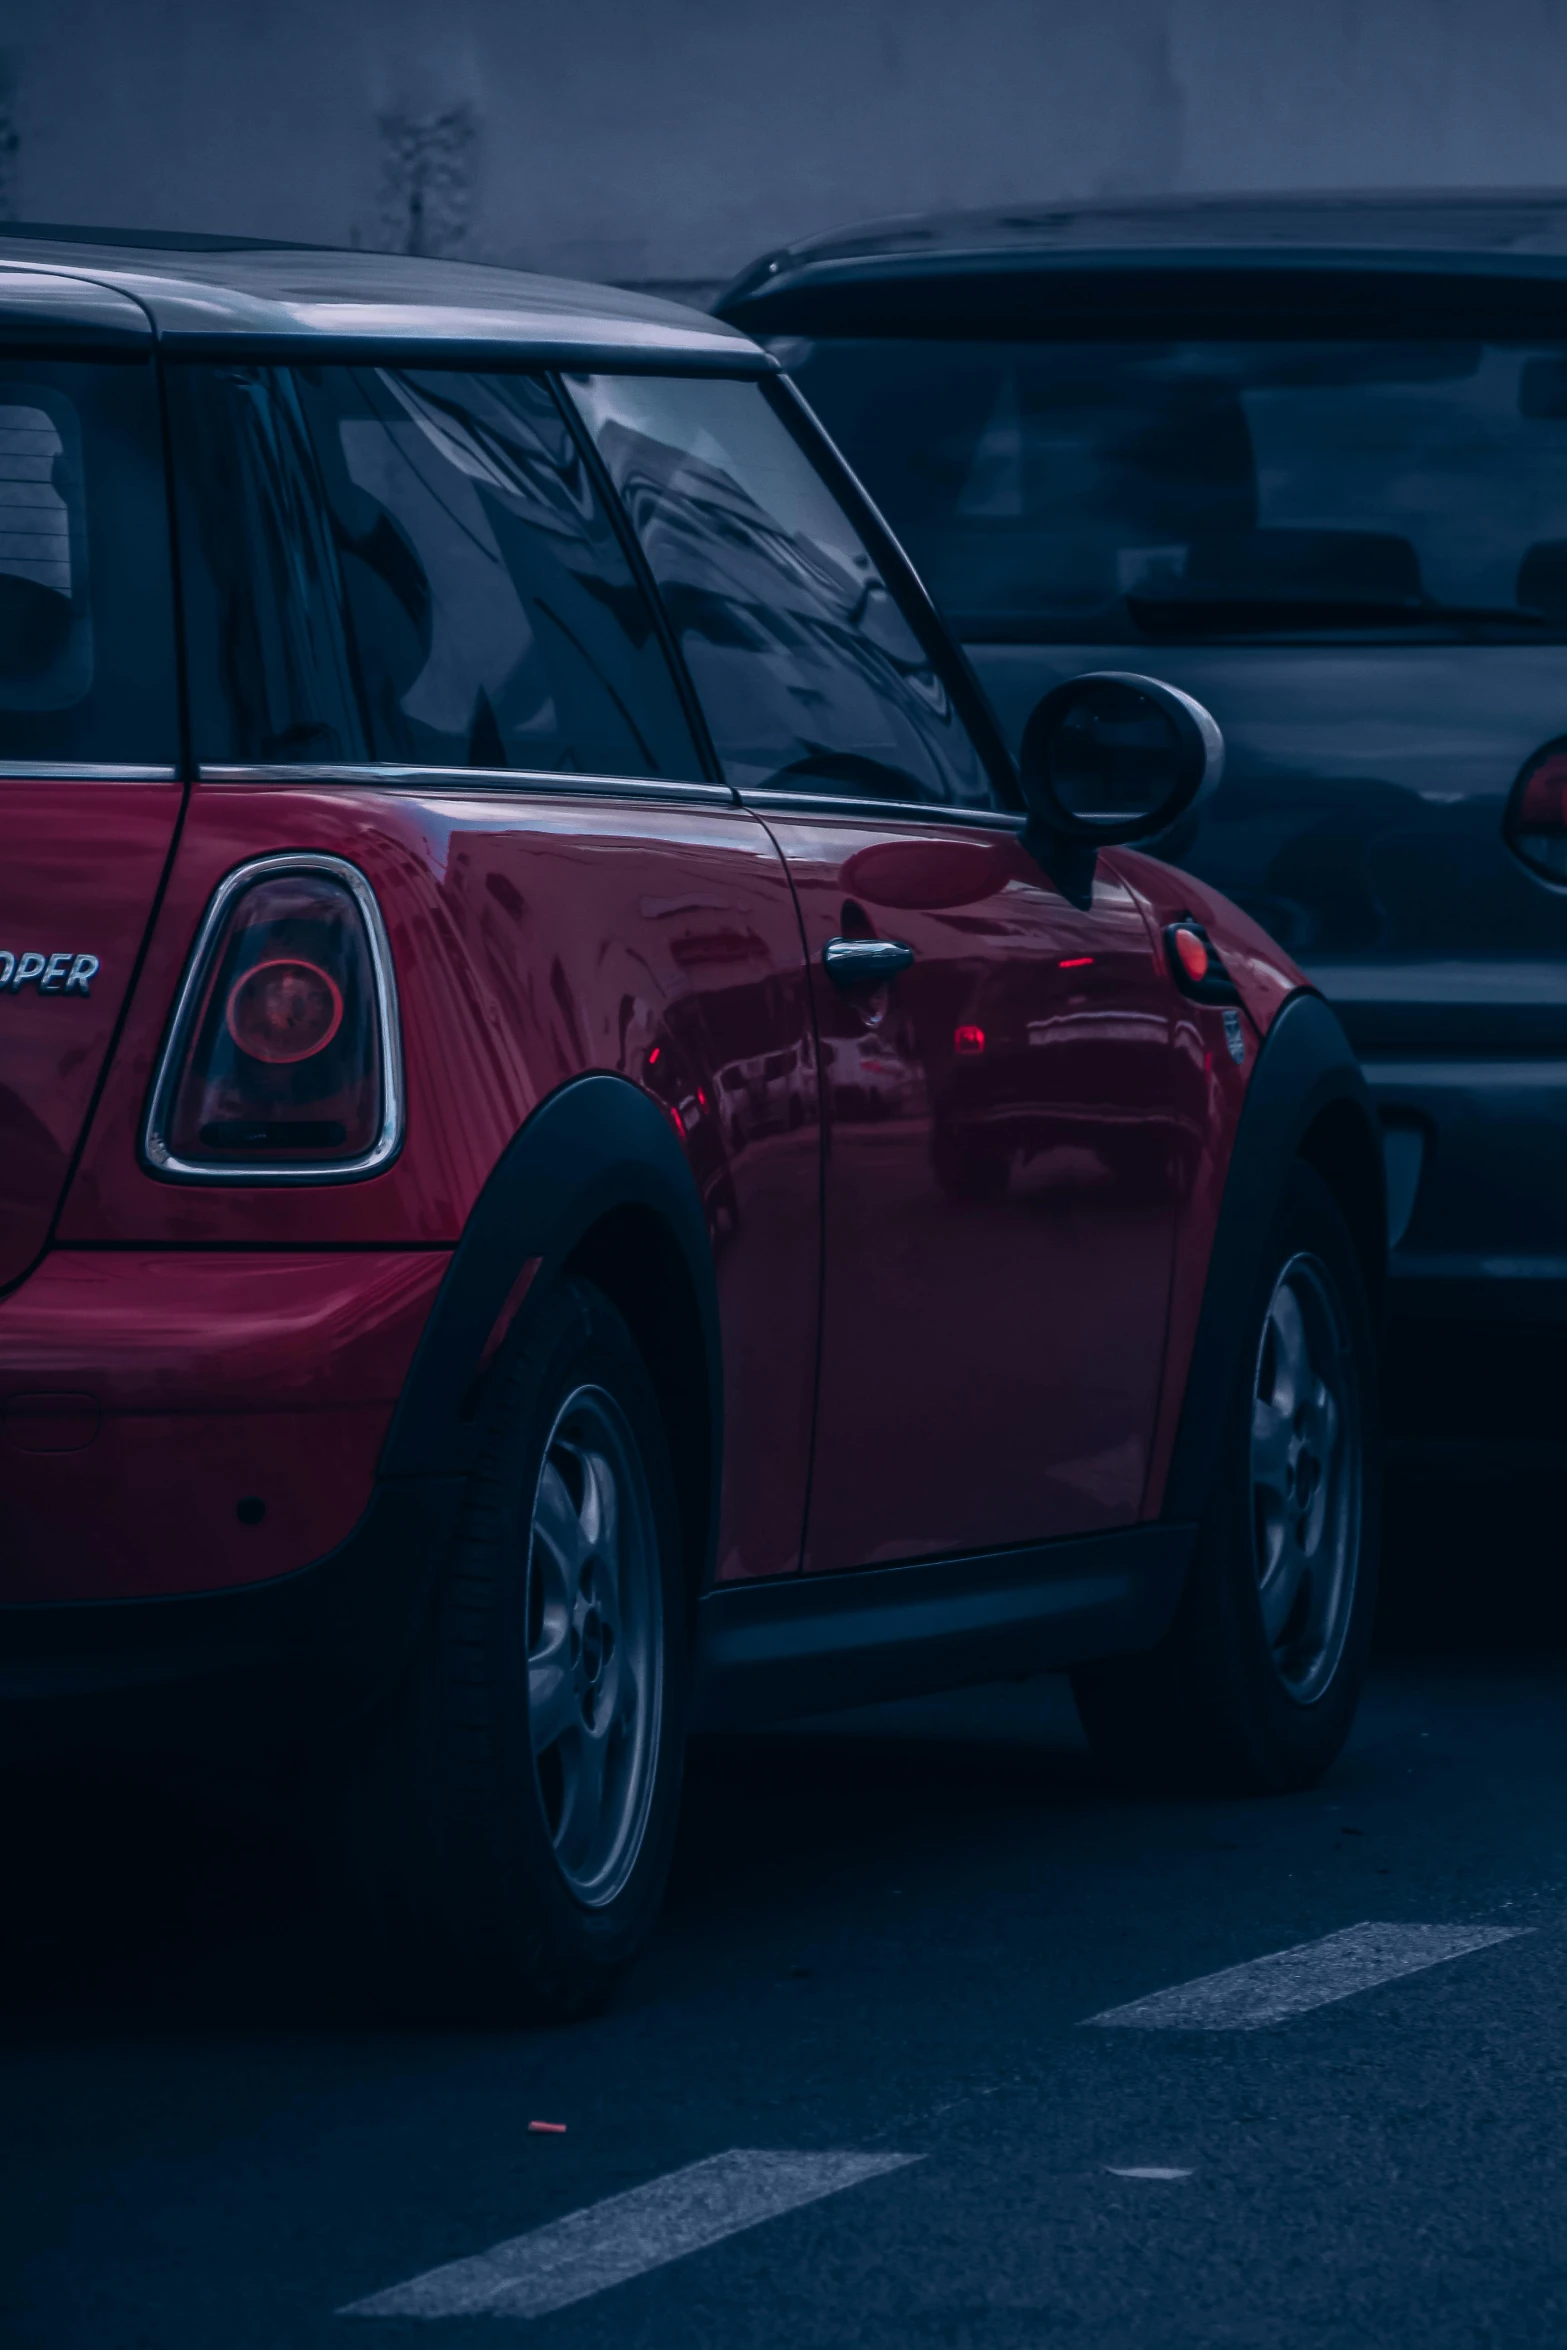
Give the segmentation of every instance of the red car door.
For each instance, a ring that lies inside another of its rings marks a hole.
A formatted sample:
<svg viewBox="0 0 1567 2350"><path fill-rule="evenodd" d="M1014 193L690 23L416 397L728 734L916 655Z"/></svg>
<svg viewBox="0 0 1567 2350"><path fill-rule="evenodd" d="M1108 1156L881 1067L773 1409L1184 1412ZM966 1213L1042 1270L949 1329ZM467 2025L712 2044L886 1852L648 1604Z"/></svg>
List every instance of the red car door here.
<svg viewBox="0 0 1567 2350"><path fill-rule="evenodd" d="M1024 848L1007 777L966 681L868 515L860 526L833 491L788 395L757 384L593 377L573 389L626 499L673 618L726 774L774 831L796 889L811 976L827 1132L824 1305L806 1565L827 1570L1013 1544L1128 1523L1140 1514L1157 1406L1173 1247L1172 1077L1167 993L1139 907L1107 866L1086 914L1069 905Z"/></svg>
<svg viewBox="0 0 1567 2350"><path fill-rule="evenodd" d="M1139 1515L1157 1406L1172 1248L1168 1019L1144 921L1128 891L1103 872L1089 913L1066 904L1009 827L960 827L931 818L769 811L801 902L820 1035L828 1140L825 1198L826 1279L808 1566L829 1569L1014 1543L1126 1524ZM898 941L913 959L881 983L863 941Z"/></svg>

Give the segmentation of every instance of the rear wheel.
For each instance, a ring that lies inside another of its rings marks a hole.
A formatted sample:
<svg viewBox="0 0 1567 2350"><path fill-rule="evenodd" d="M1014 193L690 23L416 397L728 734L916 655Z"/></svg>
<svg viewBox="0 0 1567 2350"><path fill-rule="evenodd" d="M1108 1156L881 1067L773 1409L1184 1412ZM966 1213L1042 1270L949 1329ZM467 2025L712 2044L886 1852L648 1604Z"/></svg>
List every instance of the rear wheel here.
<svg viewBox="0 0 1567 2350"><path fill-rule="evenodd" d="M1079 1711L1094 1751L1116 1775L1135 1782L1241 1792L1283 1791L1309 1785L1333 1762L1348 1734L1364 1679L1374 1609L1379 1521L1376 1367L1370 1311L1357 1253L1335 1199L1312 1170L1299 1163L1292 1170L1248 1315L1247 1342L1228 1409L1221 1464L1180 1608L1165 1638L1147 1655L1107 1660L1073 1675Z"/></svg>
<svg viewBox="0 0 1567 2350"><path fill-rule="evenodd" d="M622 1319L596 1288L570 1280L537 1310L492 1387L480 1456L415 1668L357 1770L350 1806L349 1859L399 1996L451 2011L567 2017L593 2008L650 1935L668 1867L681 1776L686 1640L674 1483L652 1383Z"/></svg>

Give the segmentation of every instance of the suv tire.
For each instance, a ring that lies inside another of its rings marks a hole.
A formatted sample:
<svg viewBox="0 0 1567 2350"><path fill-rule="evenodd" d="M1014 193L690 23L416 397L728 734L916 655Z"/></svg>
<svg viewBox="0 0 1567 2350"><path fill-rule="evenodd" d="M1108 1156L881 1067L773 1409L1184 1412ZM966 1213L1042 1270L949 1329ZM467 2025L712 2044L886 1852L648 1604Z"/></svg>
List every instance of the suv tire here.
<svg viewBox="0 0 1567 2350"><path fill-rule="evenodd" d="M1282 1793L1310 1785L1332 1764L1348 1735L1364 1681L1374 1613L1380 1512L1377 1376L1372 1317L1358 1254L1337 1201L1315 1172L1298 1161L1292 1168L1248 1311L1247 1338L1227 1408L1220 1467L1177 1614L1154 1650L1081 1668L1072 1677L1079 1713L1095 1755L1117 1779L1143 1787L1229 1793Z"/></svg>
<svg viewBox="0 0 1567 2350"><path fill-rule="evenodd" d="M452 1545L409 1677L353 1771L348 1808L350 1872L398 2003L484 2017L570 2018L592 2011L649 1938L667 1875L679 1802L688 1644L678 1514L667 1440L649 1373L624 1321L599 1289L569 1278L530 1310L484 1395L484 1430Z"/></svg>

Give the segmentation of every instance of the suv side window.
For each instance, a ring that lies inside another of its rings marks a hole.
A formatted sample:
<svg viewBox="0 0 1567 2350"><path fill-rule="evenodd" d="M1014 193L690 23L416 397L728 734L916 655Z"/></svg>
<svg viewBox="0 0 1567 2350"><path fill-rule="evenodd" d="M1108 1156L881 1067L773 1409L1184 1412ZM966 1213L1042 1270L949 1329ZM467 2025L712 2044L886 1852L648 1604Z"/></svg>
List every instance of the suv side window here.
<svg viewBox="0 0 1567 2350"><path fill-rule="evenodd" d="M740 789L781 788L985 809L997 804L993 782L936 663L849 516L766 386L751 380L594 374L566 380L630 514L670 614L728 782Z"/></svg>
<svg viewBox="0 0 1567 2350"><path fill-rule="evenodd" d="M245 697L228 685L228 709L254 747L202 756L317 761L337 758L414 766L701 779L703 771L653 619L549 385L533 376L364 367L212 372L252 376L291 425L265 442L273 479L270 505L237 504L252 545L229 556L231 596L256 601L247 581L255 571L292 617L251 613L249 634L258 648L271 631L310 651L288 665L304 698L288 728L243 723ZM281 565L260 560L271 538L289 551ZM229 393L231 443L246 415Z"/></svg>
<svg viewBox="0 0 1567 2350"><path fill-rule="evenodd" d="M15 765L173 765L177 757L173 614L166 501L156 387L148 359L60 360L8 354L0 363L0 760Z"/></svg>

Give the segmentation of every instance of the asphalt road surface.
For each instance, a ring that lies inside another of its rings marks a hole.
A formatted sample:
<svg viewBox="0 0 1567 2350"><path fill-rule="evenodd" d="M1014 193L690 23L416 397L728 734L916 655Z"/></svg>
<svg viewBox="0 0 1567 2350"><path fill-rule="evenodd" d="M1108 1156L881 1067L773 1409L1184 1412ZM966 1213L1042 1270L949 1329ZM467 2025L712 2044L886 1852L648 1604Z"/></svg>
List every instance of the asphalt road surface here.
<svg viewBox="0 0 1567 2350"><path fill-rule="evenodd" d="M1097 1781L1061 1683L1036 1680L705 1747L694 1754L677 1878L657 1946L601 2020L557 2033L394 2032L367 2015L291 1790L165 1767L8 1772L0 2089L0 2340L8 2350L170 2350L495 2340L497 2325L545 2350L848 2350L992 2350L1562 2343L1567 2324L1567 1649L1553 1592L1561 1551L1553 1503L1524 1524L1494 1495L1436 1509L1449 1543L1442 1562L1405 1535L1385 1650L1350 1751L1318 1791L1277 1803L1127 1802Z"/></svg>

